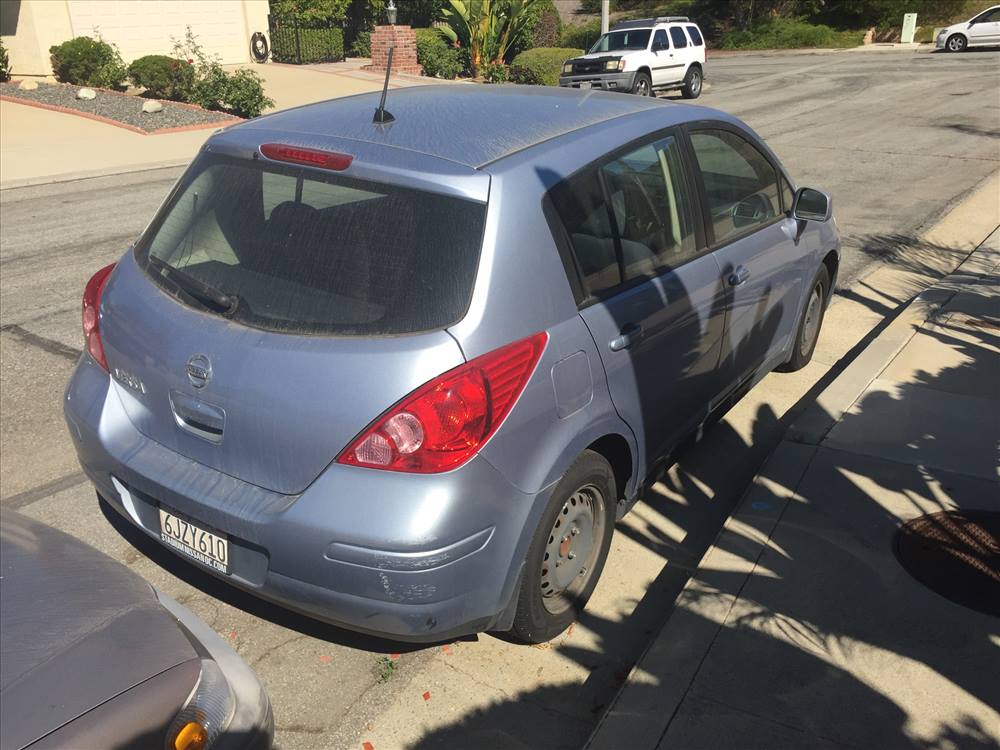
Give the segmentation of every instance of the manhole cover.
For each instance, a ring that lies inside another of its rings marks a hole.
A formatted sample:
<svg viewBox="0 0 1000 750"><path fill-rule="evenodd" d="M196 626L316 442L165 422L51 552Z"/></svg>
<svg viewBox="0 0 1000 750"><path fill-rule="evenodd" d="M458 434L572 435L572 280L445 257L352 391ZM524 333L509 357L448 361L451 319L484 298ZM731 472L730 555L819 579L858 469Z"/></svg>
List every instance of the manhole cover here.
<svg viewBox="0 0 1000 750"><path fill-rule="evenodd" d="M897 559L912 576L930 589L956 603L978 611L1000 617L1000 512L986 511L952 511L925 515L903 525L897 532L895 548Z"/></svg>

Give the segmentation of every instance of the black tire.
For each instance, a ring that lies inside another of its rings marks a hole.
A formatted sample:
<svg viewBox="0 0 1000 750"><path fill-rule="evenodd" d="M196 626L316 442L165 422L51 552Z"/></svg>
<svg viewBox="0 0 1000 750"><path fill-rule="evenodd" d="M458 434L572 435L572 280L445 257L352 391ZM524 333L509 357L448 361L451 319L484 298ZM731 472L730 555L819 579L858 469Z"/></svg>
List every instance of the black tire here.
<svg viewBox="0 0 1000 750"><path fill-rule="evenodd" d="M785 363L777 368L780 372L792 372L802 369L811 361L821 330L829 293L830 278L826 266L822 265L814 280L797 328L791 356Z"/></svg>
<svg viewBox="0 0 1000 750"><path fill-rule="evenodd" d="M523 643L541 643L551 640L578 618L597 584L608 554L614 529L617 492L613 470L603 456L588 450L580 455L557 485L541 518L529 547L518 596L517 607L510 635ZM559 592L552 587L559 582L557 565L566 565L561 576L571 581ZM589 545L586 529L587 502L594 521L590 528ZM565 530L565 539L558 539L559 530ZM580 550L579 559L573 554L574 546Z"/></svg>
<svg viewBox="0 0 1000 750"><path fill-rule="evenodd" d="M252 35L250 45L251 55L255 62L262 64L266 62L270 53L268 40L264 34L258 31Z"/></svg>
<svg viewBox="0 0 1000 750"><path fill-rule="evenodd" d="M703 74L701 68L696 65L691 65L685 77L681 92L684 99L695 99L699 97L702 91L703 85Z"/></svg>
<svg viewBox="0 0 1000 750"><path fill-rule="evenodd" d="M946 40L945 49L950 52L962 52L966 50L968 45L968 40L963 34L953 34Z"/></svg>
<svg viewBox="0 0 1000 750"><path fill-rule="evenodd" d="M638 72L635 77L631 93L641 96L652 96L651 82L650 74L643 72Z"/></svg>

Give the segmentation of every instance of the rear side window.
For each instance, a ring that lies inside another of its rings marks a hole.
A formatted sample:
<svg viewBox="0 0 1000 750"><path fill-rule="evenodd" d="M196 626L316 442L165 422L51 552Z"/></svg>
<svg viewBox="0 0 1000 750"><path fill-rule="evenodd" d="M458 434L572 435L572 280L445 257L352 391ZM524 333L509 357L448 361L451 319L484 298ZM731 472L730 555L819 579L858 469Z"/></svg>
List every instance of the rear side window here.
<svg viewBox="0 0 1000 750"><path fill-rule="evenodd" d="M698 46L703 46L703 39L699 30L696 26L688 26L684 28L686 28L689 35L692 41L693 46L700 47Z"/></svg>
<svg viewBox="0 0 1000 750"><path fill-rule="evenodd" d="M136 260L154 281L184 302L230 318L247 326L288 333L344 335L404 334L445 327L462 317L469 303L481 247L485 213L485 204L384 184L351 179L339 174L277 165L263 160L238 160L211 154L200 157L136 246ZM221 304L205 291L207 287L233 304Z"/></svg>
<svg viewBox="0 0 1000 750"><path fill-rule="evenodd" d="M669 28L674 47L678 49L685 48L688 46L687 38L682 28L678 26L674 26Z"/></svg>
<svg viewBox="0 0 1000 750"><path fill-rule="evenodd" d="M753 230L757 226L769 223L780 214L778 174L768 160L747 140L727 130L706 130L691 133L691 139L705 187L716 243L721 243Z"/></svg>
<svg viewBox="0 0 1000 750"><path fill-rule="evenodd" d="M576 175L555 191L553 198L569 235L574 254L582 274L586 292L593 296L607 296L624 283L653 276L677 266L694 256L697 250L692 207L685 185L678 143L670 136L641 147L604 165L586 170Z"/></svg>

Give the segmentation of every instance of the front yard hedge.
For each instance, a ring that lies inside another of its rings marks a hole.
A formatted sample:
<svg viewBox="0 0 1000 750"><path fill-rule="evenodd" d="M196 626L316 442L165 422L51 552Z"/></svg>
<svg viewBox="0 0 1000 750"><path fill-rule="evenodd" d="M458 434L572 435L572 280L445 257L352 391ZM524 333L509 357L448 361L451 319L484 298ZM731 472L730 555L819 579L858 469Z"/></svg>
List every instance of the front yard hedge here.
<svg viewBox="0 0 1000 750"><path fill-rule="evenodd" d="M445 79L453 79L468 71L468 54L464 49L456 48L435 28L415 28L417 60L423 69L424 75Z"/></svg>
<svg viewBox="0 0 1000 750"><path fill-rule="evenodd" d="M344 38L343 30L339 28L298 28L299 42L296 47L296 30L288 23L271 31L271 58L276 62L300 64L341 61L345 59Z"/></svg>
<svg viewBox="0 0 1000 750"><path fill-rule="evenodd" d="M82 86L90 86L112 89L121 89L127 74L126 67L117 49L102 40L81 36L50 47L51 65L56 78L61 82Z"/></svg>
<svg viewBox="0 0 1000 750"><path fill-rule="evenodd" d="M522 52L513 59L511 66L511 80L516 83L538 85L557 85L563 64L567 59L581 55L583 50L576 48L554 47L545 48L539 47Z"/></svg>
<svg viewBox="0 0 1000 750"><path fill-rule="evenodd" d="M147 55L137 59L128 66L128 76L134 85L145 90L146 95L159 99L166 99L176 101L185 101L190 97L195 79L195 70L193 65L184 59L179 59L163 55Z"/></svg>

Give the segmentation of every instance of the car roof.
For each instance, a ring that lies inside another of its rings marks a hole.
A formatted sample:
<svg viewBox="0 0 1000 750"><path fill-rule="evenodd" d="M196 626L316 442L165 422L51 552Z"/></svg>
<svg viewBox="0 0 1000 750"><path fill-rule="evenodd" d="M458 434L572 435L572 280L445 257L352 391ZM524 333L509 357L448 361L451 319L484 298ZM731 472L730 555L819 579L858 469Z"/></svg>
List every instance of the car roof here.
<svg viewBox="0 0 1000 750"><path fill-rule="evenodd" d="M311 104L255 119L223 132L240 133L242 141L255 129L341 138L378 144L418 152L475 168L482 167L530 147L580 129L657 108L679 114L687 107L651 98L545 86L483 85L452 84L419 86L390 90L385 107L396 119L389 125L376 125L371 121L382 92L375 92Z"/></svg>

